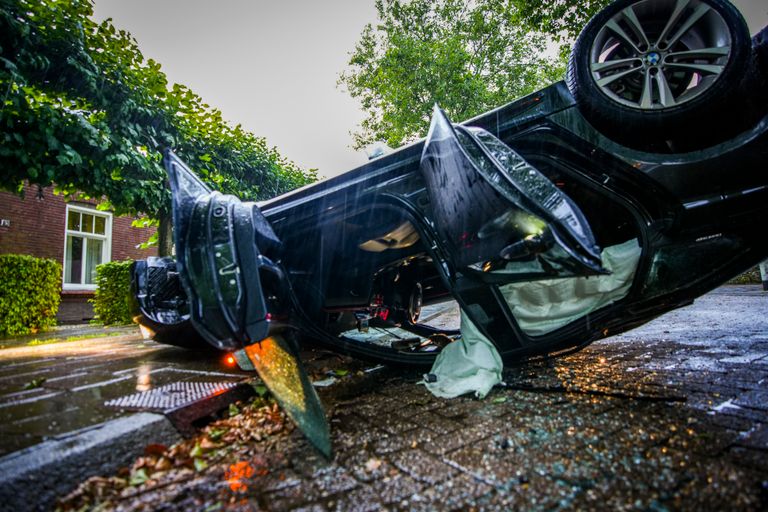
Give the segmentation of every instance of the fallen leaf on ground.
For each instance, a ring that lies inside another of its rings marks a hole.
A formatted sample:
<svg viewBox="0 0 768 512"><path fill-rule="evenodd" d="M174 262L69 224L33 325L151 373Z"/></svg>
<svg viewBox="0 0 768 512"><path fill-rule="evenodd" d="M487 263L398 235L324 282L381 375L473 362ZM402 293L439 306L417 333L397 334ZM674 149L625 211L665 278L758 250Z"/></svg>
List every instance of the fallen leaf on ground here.
<svg viewBox="0 0 768 512"><path fill-rule="evenodd" d="M161 456L165 454L168 449L167 446L160 444L150 444L145 447L144 451L145 455L150 455Z"/></svg>
<svg viewBox="0 0 768 512"><path fill-rule="evenodd" d="M202 447L201 447L200 443L196 443L194 447L189 453L190 456L195 458L200 457L203 455Z"/></svg>
<svg viewBox="0 0 768 512"><path fill-rule="evenodd" d="M133 486L137 486L142 484L146 482L149 478L144 468L140 468L132 473L129 481L129 485Z"/></svg>
<svg viewBox="0 0 768 512"><path fill-rule="evenodd" d="M39 387L48 379L44 377L40 377L42 378L37 378L32 380L24 385L23 389L25 390L34 389Z"/></svg>
<svg viewBox="0 0 768 512"><path fill-rule="evenodd" d="M221 447L221 444L219 444L215 443L208 438L209 437L204 437L200 442L199 447L200 445L201 450L208 451Z"/></svg>

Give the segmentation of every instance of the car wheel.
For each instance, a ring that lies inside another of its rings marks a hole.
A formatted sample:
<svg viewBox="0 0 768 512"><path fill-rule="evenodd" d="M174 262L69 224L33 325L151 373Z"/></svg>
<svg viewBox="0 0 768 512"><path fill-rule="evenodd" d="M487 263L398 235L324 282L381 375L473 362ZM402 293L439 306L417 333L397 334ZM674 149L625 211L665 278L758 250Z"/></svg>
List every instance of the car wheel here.
<svg viewBox="0 0 768 512"><path fill-rule="evenodd" d="M739 11L726 0L620 0L607 7L590 21L577 39L568 64L567 85L585 117L606 135L628 146L644 149L662 142L669 144L680 143L687 149L709 145L739 129L739 90L746 86L744 77L753 76L749 31Z"/></svg>
<svg viewBox="0 0 768 512"><path fill-rule="evenodd" d="M421 313L423 298L423 293L421 284L417 282L414 285L410 293L407 311L408 323L415 324L417 323Z"/></svg>

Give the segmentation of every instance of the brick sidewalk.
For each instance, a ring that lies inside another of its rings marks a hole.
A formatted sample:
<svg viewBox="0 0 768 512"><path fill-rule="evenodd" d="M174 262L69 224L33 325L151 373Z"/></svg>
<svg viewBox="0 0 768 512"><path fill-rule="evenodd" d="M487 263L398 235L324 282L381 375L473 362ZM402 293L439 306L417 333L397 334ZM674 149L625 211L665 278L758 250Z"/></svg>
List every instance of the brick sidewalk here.
<svg viewBox="0 0 768 512"><path fill-rule="evenodd" d="M202 381L237 382L252 378L251 374L221 364L220 357L209 353L202 354L143 340L136 327L119 331L123 335L31 346L23 345L0 350L0 456L34 445L44 440L88 427L129 414L125 411L104 406L105 401L173 382L197 382Z"/></svg>
<svg viewBox="0 0 768 512"><path fill-rule="evenodd" d="M120 510L461 510L642 509L665 510L765 510L768 505L768 297L752 287L725 287L640 329L593 344L575 355L509 370L506 374L507 388L494 390L483 402L469 398L438 400L416 383L420 375L393 371L381 372L351 396L323 398L330 413L335 459L325 462L296 431L273 442L251 444L239 463L256 468L234 488L228 485L227 465L214 466L177 484L155 489L147 487L132 488L113 505Z"/></svg>

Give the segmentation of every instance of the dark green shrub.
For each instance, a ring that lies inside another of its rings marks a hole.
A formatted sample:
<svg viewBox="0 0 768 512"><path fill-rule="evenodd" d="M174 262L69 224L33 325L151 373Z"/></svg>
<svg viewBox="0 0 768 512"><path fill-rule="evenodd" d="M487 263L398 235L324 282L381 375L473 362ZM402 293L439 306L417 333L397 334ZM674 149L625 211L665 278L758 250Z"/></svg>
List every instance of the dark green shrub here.
<svg viewBox="0 0 768 512"><path fill-rule="evenodd" d="M129 305L130 289L130 266L133 261L127 260L104 263L96 267L96 281L97 287L94 297L91 301L94 305L94 311L100 321L105 325L116 324L128 324L132 322Z"/></svg>
<svg viewBox="0 0 768 512"><path fill-rule="evenodd" d="M12 336L38 332L56 324L56 318L61 296L62 266L52 259L42 259L24 255L5 254L0 256L0 324L0 336Z"/></svg>

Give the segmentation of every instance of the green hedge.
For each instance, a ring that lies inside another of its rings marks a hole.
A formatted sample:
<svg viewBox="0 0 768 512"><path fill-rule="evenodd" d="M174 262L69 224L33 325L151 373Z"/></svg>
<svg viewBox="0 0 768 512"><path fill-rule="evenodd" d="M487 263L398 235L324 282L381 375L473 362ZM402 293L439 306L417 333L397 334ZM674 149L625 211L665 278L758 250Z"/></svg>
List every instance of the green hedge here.
<svg viewBox="0 0 768 512"><path fill-rule="evenodd" d="M0 336L13 336L39 332L56 324L56 318L61 296L62 266L52 259L42 259L24 255L4 254L0 256L0 327Z"/></svg>
<svg viewBox="0 0 768 512"><path fill-rule="evenodd" d="M96 279L97 289L91 302L94 304L94 311L100 321L105 325L116 324L128 324L132 322L129 305L130 289L130 270L131 260L104 263L96 267Z"/></svg>

